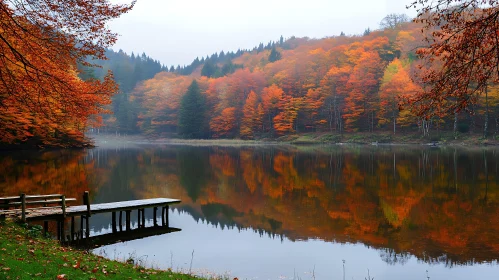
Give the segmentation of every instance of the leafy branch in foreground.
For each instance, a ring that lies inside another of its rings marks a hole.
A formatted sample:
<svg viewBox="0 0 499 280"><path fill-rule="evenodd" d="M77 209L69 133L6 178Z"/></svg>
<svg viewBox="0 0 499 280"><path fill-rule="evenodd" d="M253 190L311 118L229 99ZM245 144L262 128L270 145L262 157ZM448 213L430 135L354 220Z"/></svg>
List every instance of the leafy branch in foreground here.
<svg viewBox="0 0 499 280"><path fill-rule="evenodd" d="M405 100L402 104L411 104L418 115L428 118L432 116L443 116L456 113L462 110L473 111L472 104L476 103L479 95L484 92L489 83L498 83L499 76L499 0L440 0L436 1L416 0L409 7L417 8L418 16L415 21L423 24L422 30L426 35L427 47L421 48L416 52L423 60L419 77L425 88L413 97Z"/></svg>
<svg viewBox="0 0 499 280"><path fill-rule="evenodd" d="M116 41L117 36L106 27L107 22L129 11L135 5L135 0L129 5L111 5L108 0L71 1L33 0L0 0L0 90L0 142L8 144L17 144L32 140L34 145L61 145L73 141L82 141L84 131L90 120L94 121L93 125L101 123L98 118L92 120L90 116L104 112L103 106L110 103L110 96L118 91L110 73L101 81L95 80L83 81L77 77L77 63L88 65L84 58L90 57L104 60L104 50Z"/></svg>

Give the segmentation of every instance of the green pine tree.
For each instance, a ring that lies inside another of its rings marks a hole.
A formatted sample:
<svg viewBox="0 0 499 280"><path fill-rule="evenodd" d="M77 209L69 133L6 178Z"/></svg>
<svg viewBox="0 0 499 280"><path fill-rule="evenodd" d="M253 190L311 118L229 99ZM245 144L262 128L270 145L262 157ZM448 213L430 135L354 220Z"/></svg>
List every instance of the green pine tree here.
<svg viewBox="0 0 499 280"><path fill-rule="evenodd" d="M210 77L216 77L217 73L219 70L218 66L213 61L211 58L206 60L204 65L201 71L201 75L203 76Z"/></svg>
<svg viewBox="0 0 499 280"><path fill-rule="evenodd" d="M270 54L268 58L269 62L273 62L277 61L281 59L281 53L276 50L275 45L272 49Z"/></svg>
<svg viewBox="0 0 499 280"><path fill-rule="evenodd" d="M198 85L196 81L194 80L189 87L186 93L182 98L180 106L178 125L178 131L181 136L187 138L202 138L204 135L205 100L203 95L201 93Z"/></svg>

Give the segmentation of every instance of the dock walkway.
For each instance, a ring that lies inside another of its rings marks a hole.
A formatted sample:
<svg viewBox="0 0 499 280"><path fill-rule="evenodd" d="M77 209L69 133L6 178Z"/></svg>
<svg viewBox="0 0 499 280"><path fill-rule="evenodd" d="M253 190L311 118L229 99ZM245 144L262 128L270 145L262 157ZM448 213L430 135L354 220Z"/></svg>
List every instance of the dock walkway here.
<svg viewBox="0 0 499 280"><path fill-rule="evenodd" d="M24 199L31 196L21 195L22 205L22 209L8 210L4 210L5 215L24 221L44 221L44 225L45 233L48 229L48 221L57 221L57 238L62 241L74 241L78 239L89 238L90 232L89 219L93 214L108 213L112 213L112 233L118 233L117 216L119 212L119 232L123 232L123 212L125 212L125 232L131 231L131 212L137 209L138 217L138 228L145 228L145 209L150 208L154 208L154 214L153 219L154 223L154 227L158 227L157 212L161 207L161 226L169 228L168 215L169 205L180 203L180 199L163 198L159 198L135 200L105 203L91 204L89 201L89 193L85 192L83 196L84 205L70 206L66 207L64 195L62 198L62 207L44 207L26 208L27 204L30 204ZM71 221L70 228L70 235L65 236L65 222L68 217ZM75 217L79 217L81 223L79 232L75 232ZM15 199L19 199L19 197L0 198L4 201ZM17 205L17 202L11 203L6 206ZM40 201L45 204L48 201Z"/></svg>
<svg viewBox="0 0 499 280"><path fill-rule="evenodd" d="M90 204L90 214L105 213L140 209L158 207L164 207L173 204L180 203L181 201L177 199L163 198L155 198L153 199L148 199L124 201L107 203ZM27 210L26 217L27 220L41 220L55 218L64 214L61 208L32 208ZM70 206L66 208L66 216L68 217L85 215L88 212L87 205L80 205L76 206Z"/></svg>

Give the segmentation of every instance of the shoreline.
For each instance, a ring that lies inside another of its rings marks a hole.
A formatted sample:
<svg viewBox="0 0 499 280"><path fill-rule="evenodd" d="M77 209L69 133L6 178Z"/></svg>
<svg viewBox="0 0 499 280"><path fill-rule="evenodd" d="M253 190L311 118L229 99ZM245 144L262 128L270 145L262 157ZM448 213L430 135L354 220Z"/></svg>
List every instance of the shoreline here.
<svg viewBox="0 0 499 280"><path fill-rule="evenodd" d="M122 145L130 146L131 145L169 145L204 146L226 146L241 147L264 146L309 146L359 145L386 146L406 146L404 145L439 147L446 146L473 147L490 147L499 146L499 141L490 137L486 139L481 138L480 135L460 135L460 139L455 140L448 134L437 139L424 138L414 134L404 135L372 134L345 134L341 135L331 134L307 133L305 134L288 135L273 139L264 138L254 140L232 139L185 139L179 138L147 137L139 134L133 135L118 136L114 134L95 134L87 136L94 142L95 147L105 148L106 147L116 147Z"/></svg>

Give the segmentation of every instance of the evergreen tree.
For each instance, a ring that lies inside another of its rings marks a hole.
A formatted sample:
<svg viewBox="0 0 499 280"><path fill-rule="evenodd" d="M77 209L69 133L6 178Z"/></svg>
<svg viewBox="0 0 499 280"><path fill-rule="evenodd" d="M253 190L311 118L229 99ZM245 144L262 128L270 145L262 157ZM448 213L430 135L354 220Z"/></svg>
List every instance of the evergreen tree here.
<svg viewBox="0 0 499 280"><path fill-rule="evenodd" d="M218 71L219 70L217 65L213 62L213 59L207 59L201 71L201 75L203 76L210 77L215 77L215 76Z"/></svg>
<svg viewBox="0 0 499 280"><path fill-rule="evenodd" d="M263 43L260 43L257 49L257 53L259 53L263 51L264 50L264 46Z"/></svg>
<svg viewBox="0 0 499 280"><path fill-rule="evenodd" d="M282 35L280 36L279 45L283 45L284 41L284 39Z"/></svg>
<svg viewBox="0 0 499 280"><path fill-rule="evenodd" d="M265 47L266 50L270 50L272 47L272 41L269 41L269 42Z"/></svg>
<svg viewBox="0 0 499 280"><path fill-rule="evenodd" d="M178 127L178 131L180 135L186 138L200 138L204 136L205 102L204 96L201 93L197 82L194 80L189 87L186 93L182 98L180 106L179 114Z"/></svg>
<svg viewBox="0 0 499 280"><path fill-rule="evenodd" d="M273 62L277 61L281 59L281 53L276 50L275 45L272 49L270 54L268 58L269 62Z"/></svg>

